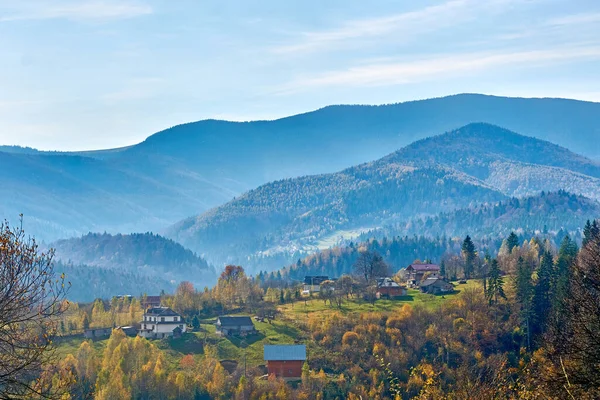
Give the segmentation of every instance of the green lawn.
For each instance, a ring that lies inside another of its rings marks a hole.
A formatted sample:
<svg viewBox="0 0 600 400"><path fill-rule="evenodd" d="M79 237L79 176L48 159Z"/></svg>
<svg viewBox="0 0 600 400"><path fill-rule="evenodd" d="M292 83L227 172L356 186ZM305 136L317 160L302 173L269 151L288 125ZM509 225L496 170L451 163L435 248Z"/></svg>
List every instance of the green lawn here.
<svg viewBox="0 0 600 400"><path fill-rule="evenodd" d="M281 320L275 320L271 323L253 321L258 334L249 336L244 338L234 336L232 337L221 337L215 333L215 327L212 320L200 325L206 331L193 333L199 338L215 349L219 359L237 360L243 362L245 353L248 366L254 366L264 364L263 355L263 346L266 344L292 344L301 337L302 333L299 329Z"/></svg>
<svg viewBox="0 0 600 400"><path fill-rule="evenodd" d="M345 300L340 308L334 305L327 304L316 296L305 301L300 301L293 304L280 305L279 309L285 316L293 320L306 320L310 314L317 313L322 316L335 312L349 313L382 312L393 312L398 310L405 304L415 305L419 304L429 308L439 307L443 302L459 296L464 289L481 287L481 282L478 280L471 280L466 284L458 284L454 282L456 291L454 293L442 295L431 295L422 293L418 290L412 289L408 290L407 296L391 300L385 299L377 300L374 305L362 299L353 298Z"/></svg>
<svg viewBox="0 0 600 400"><path fill-rule="evenodd" d="M57 355L61 358L63 358L69 354L76 355L79 348L81 344L85 339L81 336L75 337L60 337L53 340L57 350ZM100 340L91 341L92 345L98 356L101 356L102 352L103 352L106 345L106 339Z"/></svg>

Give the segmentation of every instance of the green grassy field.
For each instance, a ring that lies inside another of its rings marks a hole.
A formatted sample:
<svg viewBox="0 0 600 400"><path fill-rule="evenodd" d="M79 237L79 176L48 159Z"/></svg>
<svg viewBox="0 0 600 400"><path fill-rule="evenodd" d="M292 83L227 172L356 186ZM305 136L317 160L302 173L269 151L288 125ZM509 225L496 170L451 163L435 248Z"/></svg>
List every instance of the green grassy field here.
<svg viewBox="0 0 600 400"><path fill-rule="evenodd" d="M205 332L197 332L193 333L215 349L219 359L237 360L243 362L245 354L248 366L252 366L264 364L263 355L263 346L266 344L292 344L303 336L302 332L293 325L281 320L275 320L270 323L253 321L258 334L249 336L245 338L237 337L221 337L215 333L214 319L206 322L200 325Z"/></svg>
<svg viewBox="0 0 600 400"><path fill-rule="evenodd" d="M314 313L323 316L334 312L351 313L380 312L393 312L399 310L404 304L417 305L422 305L428 308L432 308L439 307L443 302L461 295L461 292L468 288L481 288L481 282L477 280L471 280L464 284L455 284L456 291L454 293L442 295L431 295L422 293L418 290L413 289L409 289L407 295L397 299L391 300L385 299L377 300L374 305L362 299L353 298L345 300L340 308L334 305L327 304L316 296L305 301L300 301L294 304L288 304L280 306L279 309L285 316L293 320L306 320L308 316Z"/></svg>
<svg viewBox="0 0 600 400"><path fill-rule="evenodd" d="M55 339L54 343L56 346L57 351L57 355L62 358L69 354L76 355L80 345L84 341L84 337L65 337ZM99 340L91 341L92 345L98 356L100 356L105 348L107 339Z"/></svg>
<svg viewBox="0 0 600 400"><path fill-rule="evenodd" d="M215 333L215 319L201 320L201 331L188 333L179 338L173 338L166 340L154 340L155 344L164 351L168 362L174 367L184 355L191 354L199 358L204 356L205 351L213 351L220 360L235 360L240 363L244 362L245 355L248 367L264 364L263 357L263 345L268 344L292 344L296 342L304 342L306 338L304 332L298 328L298 322L306 322L311 315L325 316L333 312L352 313L380 312L392 313L398 310L405 304L416 305L420 304L429 308L439 307L443 302L461 295L466 288L476 288L481 287L481 281L471 280L466 284L461 285L455 284L456 293L436 296L421 293L417 290L409 289L407 296L393 300L384 299L376 301L373 305L361 299L349 299L344 301L342 307L327 305L317 297L312 298L292 304L286 304L278 307L281 313L280 317L271 323L254 321L258 334L244 338L236 337L222 337ZM58 355L63 357L69 354L75 355L83 339L82 336L56 339ZM93 347L100 356L106 345L107 339L93 341Z"/></svg>

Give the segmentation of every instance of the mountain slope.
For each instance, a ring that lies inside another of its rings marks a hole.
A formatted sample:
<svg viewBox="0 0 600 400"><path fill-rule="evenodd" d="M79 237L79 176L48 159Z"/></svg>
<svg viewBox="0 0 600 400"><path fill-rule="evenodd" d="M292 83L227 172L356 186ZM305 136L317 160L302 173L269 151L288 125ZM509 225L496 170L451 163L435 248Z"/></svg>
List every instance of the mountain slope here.
<svg viewBox="0 0 600 400"><path fill-rule="evenodd" d="M451 237L463 237L468 234L481 239L485 237L495 239L507 237L510 232L556 233L560 231L574 232L580 230L587 220L595 220L600 214L600 202L581 196L574 195L564 191L537 194L523 198L514 198L496 203L485 203L420 219L418 218L378 229L361 235L361 239L366 240L373 237L381 238L386 237L422 235L430 237L446 236Z"/></svg>
<svg viewBox="0 0 600 400"><path fill-rule="evenodd" d="M49 246L55 250L55 258L67 264L81 265L154 278L161 282L177 282L185 280L192 281L200 286L212 284L215 279L214 269L203 259L174 241L150 233L125 235L116 235L90 233L79 238L66 239L57 241ZM108 270L105 274L112 274Z"/></svg>
<svg viewBox="0 0 600 400"><path fill-rule="evenodd" d="M465 94L434 99L379 106L331 106L316 111L272 121L232 122L209 120L177 126L151 136L143 142L126 148L70 153L45 152L7 147L0 148L3 187L1 194L7 201L0 204L0 217L13 219L24 212L27 231L46 240L94 231L118 232L155 230L188 216L197 214L228 201L242 193L270 181L311 174L328 173L381 157L416 140L478 121L493 123L527 135L552 141L589 156L600 156L600 104L562 99L524 99Z"/></svg>
<svg viewBox="0 0 600 400"><path fill-rule="evenodd" d="M232 262L249 257L280 252L292 253L298 250L313 248L323 239L350 230L362 230L409 219L453 210L481 202L494 202L516 194L553 190L568 184L575 194L586 193L600 200L600 168L593 161L550 143L523 136L489 124L471 124L457 130L412 144L382 159L335 173L274 182L251 191L233 201L197 217L186 219L170 229L168 235L194 249L208 249L209 259L224 260L215 255L229 255ZM545 180L529 180L536 174L544 176ZM498 173L498 165L505 169L504 174Z"/></svg>

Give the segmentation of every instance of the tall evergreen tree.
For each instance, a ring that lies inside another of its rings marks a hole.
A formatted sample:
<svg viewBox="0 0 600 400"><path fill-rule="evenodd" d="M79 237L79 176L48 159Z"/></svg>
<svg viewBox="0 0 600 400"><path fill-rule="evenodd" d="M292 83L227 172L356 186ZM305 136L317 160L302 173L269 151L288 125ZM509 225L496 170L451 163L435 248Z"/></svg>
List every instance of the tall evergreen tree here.
<svg viewBox="0 0 600 400"><path fill-rule="evenodd" d="M503 287L504 283L498 263L495 258L491 263L488 280L488 287L487 291L486 296L490 304L497 304L499 298L507 299Z"/></svg>
<svg viewBox="0 0 600 400"><path fill-rule="evenodd" d="M534 339L544 333L546 329L548 317L552 309L553 299L553 294L552 289L554 285L553 280L553 256L547 249L542 255L540 265L537 271L537 279L534 288L532 302L532 335Z"/></svg>
<svg viewBox="0 0 600 400"><path fill-rule="evenodd" d="M476 253L475 247L472 240L468 234L462 244L461 248L464 261L464 274L466 279L470 278L473 272L476 258L477 254Z"/></svg>
<svg viewBox="0 0 600 400"><path fill-rule="evenodd" d="M592 221L591 223L588 219L583 230L583 240L582 242L583 246L587 245L588 243L598 237L600 237L600 228L596 220Z"/></svg>
<svg viewBox="0 0 600 400"><path fill-rule="evenodd" d="M516 302L519 306L519 318L527 334L527 347L531 348L530 340L531 336L530 327L531 305L533 290L531 278L531 269L525 260L520 256L517 263L517 268L516 275L513 281L513 286L515 294L515 298Z"/></svg>
<svg viewBox="0 0 600 400"><path fill-rule="evenodd" d="M582 243L584 247L591 239L592 235L591 229L592 231L592 226L590 221L589 218L586 222L586 223L583 230L583 239Z"/></svg>
<svg viewBox="0 0 600 400"><path fill-rule="evenodd" d="M568 296L569 269L574 262L577 256L578 250L576 243L572 240L568 234L562 240L555 266L553 289L555 293L554 299L556 304L562 303L563 299Z"/></svg>
<svg viewBox="0 0 600 400"><path fill-rule="evenodd" d="M513 249L519 245L519 240L517 236L514 232L511 231L511 232L507 238L506 241L506 243L509 253L512 252Z"/></svg>
<svg viewBox="0 0 600 400"><path fill-rule="evenodd" d="M447 276L446 275L445 261L444 263L443 259L440 264L440 275L443 277Z"/></svg>

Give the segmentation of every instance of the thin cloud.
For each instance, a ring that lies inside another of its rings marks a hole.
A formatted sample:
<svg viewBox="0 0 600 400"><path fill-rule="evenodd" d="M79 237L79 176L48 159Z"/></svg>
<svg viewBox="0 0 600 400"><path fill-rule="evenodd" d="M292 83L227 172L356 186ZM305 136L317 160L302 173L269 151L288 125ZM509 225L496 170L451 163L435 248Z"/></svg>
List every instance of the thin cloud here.
<svg viewBox="0 0 600 400"><path fill-rule="evenodd" d="M451 77L484 70L501 68L509 66L519 66L532 67L560 62L571 62L600 58L600 46L590 46L570 47L539 50L492 53L483 52L447 55L412 61L402 61L386 63L376 63L357 66L343 70L333 71L311 77L296 79L276 89L275 94L288 94L304 91L312 88L335 87L367 87L409 84Z"/></svg>
<svg viewBox="0 0 600 400"><path fill-rule="evenodd" d="M516 0L452 0L441 4L426 7L421 9L378 18L372 18L350 21L335 29L311 32L305 32L301 34L302 38L294 43L273 47L272 51L277 54L307 52L322 50L339 45L344 42L381 36L394 33L396 39L409 38L423 33L447 28L475 18L482 12L500 12L505 10L509 4Z"/></svg>
<svg viewBox="0 0 600 400"><path fill-rule="evenodd" d="M77 1L66 1L55 3L51 5L46 2L34 1L21 1L12 3L8 8L11 11L5 12L5 16L0 14L0 22L31 20L67 19L72 21L93 20L123 19L137 17L152 14L153 10L151 6L137 2L111 0Z"/></svg>
<svg viewBox="0 0 600 400"><path fill-rule="evenodd" d="M555 18L548 20L546 24L551 26L576 25L595 23L600 22L600 13L582 13L580 14L574 14L561 17Z"/></svg>

